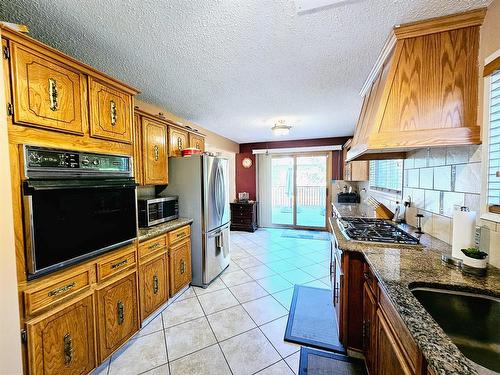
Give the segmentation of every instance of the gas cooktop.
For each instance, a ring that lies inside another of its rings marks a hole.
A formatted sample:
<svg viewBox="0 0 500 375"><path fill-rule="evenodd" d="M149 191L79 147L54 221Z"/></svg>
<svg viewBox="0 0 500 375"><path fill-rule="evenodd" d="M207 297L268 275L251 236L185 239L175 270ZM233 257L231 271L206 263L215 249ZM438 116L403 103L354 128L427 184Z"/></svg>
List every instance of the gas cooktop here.
<svg viewBox="0 0 500 375"><path fill-rule="evenodd" d="M348 238L352 240L372 242L376 242L415 245L419 244L419 240L396 226L383 219L361 218L351 218L347 217L340 219L340 222L343 226L344 232Z"/></svg>

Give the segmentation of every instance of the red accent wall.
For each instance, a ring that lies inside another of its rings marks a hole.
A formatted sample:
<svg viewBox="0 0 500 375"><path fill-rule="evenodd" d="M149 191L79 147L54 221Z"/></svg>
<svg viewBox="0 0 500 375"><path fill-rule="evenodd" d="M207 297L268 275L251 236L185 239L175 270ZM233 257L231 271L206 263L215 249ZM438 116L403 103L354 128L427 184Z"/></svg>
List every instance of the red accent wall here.
<svg viewBox="0 0 500 375"><path fill-rule="evenodd" d="M333 137L331 138L321 138L300 140L282 141L276 141L252 143L240 144L240 153L236 155L236 196L240 192L249 192L249 199L256 200L256 158L251 152L256 149L272 149L281 148L304 147L342 145L351 137ZM341 179L343 162L342 157L342 152L335 150L332 161L333 165L333 179ZM251 158L253 163L252 168L243 168L241 161L246 157Z"/></svg>
<svg viewBox="0 0 500 375"><path fill-rule="evenodd" d="M256 163L255 156L251 152L247 152L236 154L236 198L239 192L249 192L249 200L256 200ZM252 160L252 166L249 168L244 168L242 165L242 160L247 157Z"/></svg>

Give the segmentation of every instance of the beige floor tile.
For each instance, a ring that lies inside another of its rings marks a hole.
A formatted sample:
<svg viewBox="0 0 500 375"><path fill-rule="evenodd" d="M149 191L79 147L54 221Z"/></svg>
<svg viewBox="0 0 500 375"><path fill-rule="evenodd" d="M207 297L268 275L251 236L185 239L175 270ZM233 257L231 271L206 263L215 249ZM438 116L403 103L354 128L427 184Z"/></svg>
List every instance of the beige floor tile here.
<svg viewBox="0 0 500 375"><path fill-rule="evenodd" d="M300 269L311 275L315 277L316 279L329 276L330 275L330 271L328 266L321 264L316 264L308 266L302 267Z"/></svg>
<svg viewBox="0 0 500 375"><path fill-rule="evenodd" d="M324 283L319 280L314 280L314 281L303 284L305 286L313 287L318 288L327 289L327 287L325 283Z"/></svg>
<svg viewBox="0 0 500 375"><path fill-rule="evenodd" d="M300 351L299 351L286 358L285 359L286 362L292 370L293 370L294 374L298 375L299 371L300 355Z"/></svg>
<svg viewBox="0 0 500 375"><path fill-rule="evenodd" d="M262 264L258 259L252 256L250 256L250 257L238 259L233 261L241 268L244 269L256 266Z"/></svg>
<svg viewBox="0 0 500 375"><path fill-rule="evenodd" d="M294 257L282 259L284 260L288 263L298 268L304 269L305 267L310 266L315 264L317 263L312 260L304 257L300 255L295 254Z"/></svg>
<svg viewBox="0 0 500 375"><path fill-rule="evenodd" d="M167 328L177 324L183 323L190 320L204 316L202 308L197 298L192 298L184 300L177 302L175 302L167 307L162 313L164 328Z"/></svg>
<svg viewBox="0 0 500 375"><path fill-rule="evenodd" d="M259 329L255 329L234 337L220 343L223 352L229 364L234 375L250 375L276 362L280 359L279 355Z"/></svg>
<svg viewBox="0 0 500 375"><path fill-rule="evenodd" d="M169 362L186 355L216 343L216 339L205 316L198 319L172 327L165 330Z"/></svg>
<svg viewBox="0 0 500 375"><path fill-rule="evenodd" d="M229 265L224 271L224 273L229 273L240 270L241 268L235 263L231 261Z"/></svg>
<svg viewBox="0 0 500 375"><path fill-rule="evenodd" d="M304 284L304 283L313 281L315 278L309 274L301 270L297 269L293 270L282 273L279 275L281 276L293 284Z"/></svg>
<svg viewBox="0 0 500 375"><path fill-rule="evenodd" d="M269 293L273 293L287 289L292 288L293 286L294 285L279 275L275 275L269 277L263 278L256 281Z"/></svg>
<svg viewBox="0 0 500 375"><path fill-rule="evenodd" d="M167 353L165 345L164 332L156 332L149 335L130 340L129 342L116 353L112 357L109 369L109 375L131 375L138 374L167 363Z"/></svg>
<svg viewBox="0 0 500 375"><path fill-rule="evenodd" d="M253 267L248 268L244 271L254 279L258 279L271 276L276 274L276 272L272 270L263 264Z"/></svg>
<svg viewBox="0 0 500 375"><path fill-rule="evenodd" d="M297 268L293 265L284 260L279 260L281 261L271 262L266 264L269 268L276 272L281 273L295 269Z"/></svg>
<svg viewBox="0 0 500 375"><path fill-rule="evenodd" d="M163 326L162 317L161 313L155 317L145 326L136 334L136 337L138 337L146 335L155 332L163 330Z"/></svg>
<svg viewBox="0 0 500 375"><path fill-rule="evenodd" d="M148 371L141 374L142 375L169 375L170 373L168 364L164 364L166 365L163 365Z"/></svg>
<svg viewBox="0 0 500 375"><path fill-rule="evenodd" d="M230 375L231 373L222 353L218 345L214 345L179 359L171 362L171 375Z"/></svg>
<svg viewBox="0 0 500 375"><path fill-rule="evenodd" d="M207 316L209 322L219 342L256 327L255 324L244 308L239 305L223 310Z"/></svg>
<svg viewBox="0 0 500 375"><path fill-rule="evenodd" d="M288 315L283 317L266 324L265 324L260 327L264 334L269 340L282 357L286 357L294 353L300 349L300 345L295 344L283 341L288 319Z"/></svg>
<svg viewBox="0 0 500 375"><path fill-rule="evenodd" d="M197 287L193 287L193 288L195 292L198 296L204 295L215 291L227 288L226 286L219 277L218 278L212 281L210 285L206 288Z"/></svg>
<svg viewBox="0 0 500 375"><path fill-rule="evenodd" d="M177 297L175 301L179 301L187 299L196 297L196 294L193 287L190 287L179 296Z"/></svg>
<svg viewBox="0 0 500 375"><path fill-rule="evenodd" d="M251 281L252 281L252 279L246 272L242 270L239 270L234 272L228 273L222 273L221 278L224 283L227 287L229 287L245 283Z"/></svg>
<svg viewBox="0 0 500 375"><path fill-rule="evenodd" d="M273 297L277 300L288 310L290 309L291 302L293 297L294 290L295 289L291 288L289 289L272 294Z"/></svg>
<svg viewBox="0 0 500 375"><path fill-rule="evenodd" d="M268 295L268 292L264 289L255 281L252 281L247 283L240 285L235 286L230 288L230 290L240 303L244 303Z"/></svg>
<svg viewBox="0 0 500 375"><path fill-rule="evenodd" d="M284 360L282 360L263 370L257 373L256 375L294 375L294 374Z"/></svg>
<svg viewBox="0 0 500 375"><path fill-rule="evenodd" d="M283 316L288 314L288 311L278 302L271 296L268 296L255 300L242 304L242 305L256 323L259 326L266 323Z"/></svg>
<svg viewBox="0 0 500 375"><path fill-rule="evenodd" d="M226 308L234 306L239 304L237 300L231 293L228 289L223 289L218 291L200 296L199 300L203 308L204 312L208 315Z"/></svg>

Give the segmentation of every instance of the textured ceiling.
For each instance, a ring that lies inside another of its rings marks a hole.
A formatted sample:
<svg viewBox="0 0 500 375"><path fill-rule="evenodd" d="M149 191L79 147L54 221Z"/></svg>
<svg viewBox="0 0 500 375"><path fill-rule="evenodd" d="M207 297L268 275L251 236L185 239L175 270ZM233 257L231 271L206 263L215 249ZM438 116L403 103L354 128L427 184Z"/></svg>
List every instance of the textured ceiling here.
<svg viewBox="0 0 500 375"><path fill-rule="evenodd" d="M65 0L0 0L0 19L28 25L32 36L140 89L140 99L163 107L208 129L241 143L276 139L269 130L277 116L289 118L293 126L290 135L278 139L294 139L351 135L362 103L358 93L393 25L467 10L487 5L491 0L352 0L348 3L298 14L293 0Z"/></svg>

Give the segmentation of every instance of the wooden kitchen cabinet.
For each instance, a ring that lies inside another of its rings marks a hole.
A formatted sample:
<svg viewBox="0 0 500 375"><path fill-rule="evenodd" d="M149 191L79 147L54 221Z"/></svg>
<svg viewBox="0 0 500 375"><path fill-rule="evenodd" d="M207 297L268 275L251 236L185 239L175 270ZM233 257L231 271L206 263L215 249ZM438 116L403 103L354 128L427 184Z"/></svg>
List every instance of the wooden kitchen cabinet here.
<svg viewBox="0 0 500 375"><path fill-rule="evenodd" d="M140 114L134 113L133 120L133 143L134 147L133 154L133 158L134 176L135 180L138 185L144 185L143 165L142 154L142 127Z"/></svg>
<svg viewBox="0 0 500 375"><path fill-rule="evenodd" d="M88 294L69 305L26 323L28 349L28 366L30 375L61 375L88 374L96 365L94 338L94 305L93 296Z"/></svg>
<svg viewBox="0 0 500 375"><path fill-rule="evenodd" d="M389 324L380 308L377 312L377 356L376 361L377 365L377 369L376 373L379 375L413 375L414 373L410 368L406 361L404 356L396 340L395 335L392 331Z"/></svg>
<svg viewBox="0 0 500 375"><path fill-rule="evenodd" d="M159 122L147 117L142 117L142 159L143 179L144 185L168 185L168 128L166 124Z"/></svg>
<svg viewBox="0 0 500 375"><path fill-rule="evenodd" d="M86 77L77 70L66 65L60 60L45 55L35 50L12 41L10 45L11 57L11 72L13 103L14 123L80 135L84 133L84 126L87 122L86 89Z"/></svg>
<svg viewBox="0 0 500 375"><path fill-rule="evenodd" d="M168 261L167 254L165 253L141 265L139 269L139 285L141 308L141 319L144 320L168 300L169 295L168 266Z"/></svg>
<svg viewBox="0 0 500 375"><path fill-rule="evenodd" d="M92 77L89 77L90 123L90 135L93 137L123 143L132 143L132 95L119 90Z"/></svg>
<svg viewBox="0 0 500 375"><path fill-rule="evenodd" d="M369 181L369 161L352 161L350 162L345 162L344 167L344 175L343 179L346 181ZM349 152L351 145L353 139L350 139L344 144L343 148L344 162L347 157L347 153Z"/></svg>
<svg viewBox="0 0 500 375"><path fill-rule="evenodd" d="M370 374L374 374L376 366L376 348L377 332L376 321L377 301L367 282L365 281L363 297L363 323L362 327L363 347L363 351L367 368Z"/></svg>
<svg viewBox="0 0 500 375"><path fill-rule="evenodd" d="M112 353L135 333L139 330L139 323L137 303L137 293L136 272L134 271L116 280L96 291L97 305L97 341L99 362L102 362Z"/></svg>
<svg viewBox="0 0 500 375"><path fill-rule="evenodd" d="M173 157L177 157L182 156L182 150L189 147L189 135L187 131L173 126L169 126L169 156Z"/></svg>
<svg viewBox="0 0 500 375"><path fill-rule="evenodd" d="M196 134L190 133L189 134L189 147L199 149L202 153L205 152L205 141L204 137L201 136Z"/></svg>
<svg viewBox="0 0 500 375"><path fill-rule="evenodd" d="M191 243L189 239L169 247L169 262L170 284L170 295L173 296L184 287L190 283L192 279L191 260Z"/></svg>

